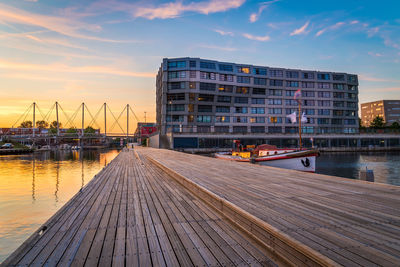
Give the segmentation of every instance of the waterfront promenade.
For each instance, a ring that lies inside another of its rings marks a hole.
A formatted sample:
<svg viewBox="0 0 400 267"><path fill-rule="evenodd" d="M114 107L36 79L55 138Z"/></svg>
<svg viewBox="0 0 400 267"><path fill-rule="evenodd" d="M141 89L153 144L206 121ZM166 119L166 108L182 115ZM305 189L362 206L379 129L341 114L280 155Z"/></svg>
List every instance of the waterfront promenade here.
<svg viewBox="0 0 400 267"><path fill-rule="evenodd" d="M133 151L123 151L85 187L51 218L5 261L3 265L91 265L150 266L206 265L215 266L257 265L362 266L396 266L400 265L400 187L377 184L340 178L222 160L172 151L147 148L138 148Z"/></svg>

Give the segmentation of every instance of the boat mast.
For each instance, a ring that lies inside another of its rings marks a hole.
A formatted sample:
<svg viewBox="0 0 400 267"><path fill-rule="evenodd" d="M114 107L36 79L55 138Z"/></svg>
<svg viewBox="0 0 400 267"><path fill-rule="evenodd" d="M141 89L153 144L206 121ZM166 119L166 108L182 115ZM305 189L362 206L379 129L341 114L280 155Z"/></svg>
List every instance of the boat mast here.
<svg viewBox="0 0 400 267"><path fill-rule="evenodd" d="M298 112L299 128L299 144L300 150L302 149L302 145L301 130L301 102L302 101L298 100L298 104L299 104L298 108Z"/></svg>

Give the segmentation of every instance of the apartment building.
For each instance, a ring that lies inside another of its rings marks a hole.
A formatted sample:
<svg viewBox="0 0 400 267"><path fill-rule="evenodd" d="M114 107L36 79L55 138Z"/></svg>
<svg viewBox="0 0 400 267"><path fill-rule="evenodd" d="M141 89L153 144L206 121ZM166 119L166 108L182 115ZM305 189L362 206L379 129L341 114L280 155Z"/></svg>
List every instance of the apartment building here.
<svg viewBox="0 0 400 267"><path fill-rule="evenodd" d="M387 126L389 126L395 122L400 123L400 100L381 100L377 101L371 102L361 104L361 116L362 124L368 127L373 120L378 116L382 117Z"/></svg>
<svg viewBox="0 0 400 267"><path fill-rule="evenodd" d="M161 134L165 134L169 129L176 133L190 133L224 135L231 134L246 135L293 134L298 132L298 124L292 124L286 116L298 110L298 102L293 98L296 91L301 88L301 96L302 110L307 118L307 122L302 124L302 132L306 134L337 134L358 133L358 75L323 71L277 68L265 66L258 66L187 57L188 58L166 58L162 61L156 80L156 102L157 124Z"/></svg>

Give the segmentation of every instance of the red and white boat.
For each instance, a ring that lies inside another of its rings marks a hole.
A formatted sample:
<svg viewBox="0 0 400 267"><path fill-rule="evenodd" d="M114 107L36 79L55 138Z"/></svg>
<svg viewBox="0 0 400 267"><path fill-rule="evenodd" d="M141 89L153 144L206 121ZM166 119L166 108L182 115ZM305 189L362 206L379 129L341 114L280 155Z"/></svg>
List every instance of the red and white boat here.
<svg viewBox="0 0 400 267"><path fill-rule="evenodd" d="M261 165L265 165L269 166L302 171L309 172L315 172L315 168L316 158L318 156L319 152L315 150L306 150L284 149L279 149L275 146L267 145L261 145L252 151L237 151L220 153L216 153L215 156L217 158L242 162L260 162Z"/></svg>

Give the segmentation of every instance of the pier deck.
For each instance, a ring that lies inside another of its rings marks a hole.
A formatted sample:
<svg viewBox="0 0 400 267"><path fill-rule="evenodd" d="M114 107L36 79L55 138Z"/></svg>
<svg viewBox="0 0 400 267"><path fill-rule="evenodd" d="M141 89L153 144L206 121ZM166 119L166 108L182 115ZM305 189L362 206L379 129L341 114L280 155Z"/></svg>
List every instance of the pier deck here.
<svg viewBox="0 0 400 267"><path fill-rule="evenodd" d="M346 266L400 266L400 187L366 182L323 175L306 173L244 163L232 162L202 156L186 154L169 150L141 149L139 153L147 156L175 176L188 179L198 185L207 189L222 198L242 209L302 244L320 253L338 264ZM263 236L265 240L271 236ZM248 225L249 229L255 225ZM259 230L258 235L263 235Z"/></svg>
<svg viewBox="0 0 400 267"><path fill-rule="evenodd" d="M267 257L263 247L243 233L226 219L190 193L172 178L131 151L121 153L85 187L51 218L5 261L2 265L35 266L47 265L76 266L153 266L274 266L273 262Z"/></svg>

